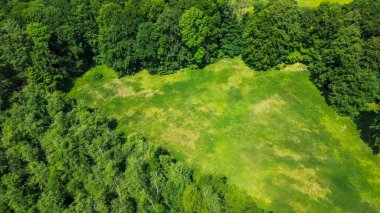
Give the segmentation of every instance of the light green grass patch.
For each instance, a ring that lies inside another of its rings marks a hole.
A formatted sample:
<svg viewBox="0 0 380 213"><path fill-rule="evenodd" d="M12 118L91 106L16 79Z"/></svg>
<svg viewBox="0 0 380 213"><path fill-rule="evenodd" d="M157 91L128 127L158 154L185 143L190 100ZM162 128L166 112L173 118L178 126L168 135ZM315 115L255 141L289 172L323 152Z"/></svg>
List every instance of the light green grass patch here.
<svg viewBox="0 0 380 213"><path fill-rule="evenodd" d="M298 5L306 7L317 7L323 2L327 2L337 4L347 4L351 2L353 0L298 0Z"/></svg>
<svg viewBox="0 0 380 213"><path fill-rule="evenodd" d="M176 157L192 166L198 172L225 175L235 184L243 188L258 201L259 205L267 209L283 212L376 212L380 207L380 160L378 156L373 156L370 150L360 138L355 125L350 119L338 116L325 102L319 92L309 80L307 72L293 72L288 68L282 71L255 72L248 68L240 58L222 60L201 70L183 70L171 75L161 76L150 76L146 71L119 79L115 71L102 67L93 68L77 81L70 94L88 106L100 109L109 116L118 119L120 131L139 132L174 153ZM105 72L106 78L96 81L92 77L94 72Z"/></svg>

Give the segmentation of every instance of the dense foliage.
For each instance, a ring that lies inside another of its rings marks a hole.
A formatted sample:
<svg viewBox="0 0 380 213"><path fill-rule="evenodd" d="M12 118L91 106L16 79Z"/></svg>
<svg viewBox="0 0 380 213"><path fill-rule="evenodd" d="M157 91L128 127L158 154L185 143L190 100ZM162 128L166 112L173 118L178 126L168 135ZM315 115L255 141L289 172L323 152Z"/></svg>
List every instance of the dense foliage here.
<svg viewBox="0 0 380 213"><path fill-rule="evenodd" d="M266 8L256 13L250 20L244 33L244 45L243 58L249 66L257 70L266 70L279 64L284 63L288 57L300 48L300 41L303 33L300 22L301 22L300 10L295 1L291 0L277 0L269 3Z"/></svg>

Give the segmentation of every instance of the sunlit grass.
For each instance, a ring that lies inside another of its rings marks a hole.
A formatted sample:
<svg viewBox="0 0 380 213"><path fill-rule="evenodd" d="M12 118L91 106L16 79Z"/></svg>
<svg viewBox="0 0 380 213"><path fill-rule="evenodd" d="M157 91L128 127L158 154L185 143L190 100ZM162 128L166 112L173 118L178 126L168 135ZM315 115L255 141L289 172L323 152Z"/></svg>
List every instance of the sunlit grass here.
<svg viewBox="0 0 380 213"><path fill-rule="evenodd" d="M307 72L278 71L254 72L245 65L240 58L225 59L202 70L183 70L171 75L163 76L151 76L146 71L119 79L115 71L102 67L91 70L78 80L70 95L91 107L100 109L108 115L118 120L120 130L131 132L139 132L174 153L176 157L192 166L199 172L225 175L235 184L243 188L257 200L259 205L269 210L284 212L298 211L303 212L376 212L380 207L380 161L361 140L354 124L350 119L338 116L325 102L319 92L309 80ZM103 79L95 79L99 72L103 74Z"/></svg>
<svg viewBox="0 0 380 213"><path fill-rule="evenodd" d="M347 4L351 2L353 0L298 0L298 5L308 7L317 7L323 2L328 2L338 4Z"/></svg>

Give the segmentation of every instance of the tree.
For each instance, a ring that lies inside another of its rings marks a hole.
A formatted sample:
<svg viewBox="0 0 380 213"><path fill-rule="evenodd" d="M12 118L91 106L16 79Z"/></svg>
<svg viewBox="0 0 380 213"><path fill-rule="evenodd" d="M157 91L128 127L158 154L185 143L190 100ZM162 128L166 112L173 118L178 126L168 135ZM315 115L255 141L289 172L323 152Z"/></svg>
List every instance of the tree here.
<svg viewBox="0 0 380 213"><path fill-rule="evenodd" d="M301 47L300 43L302 36L302 31L300 23L300 12L299 8L294 1L288 0L276 0L269 3L267 8L254 15L247 25L243 37L243 58L249 66L257 70L266 70L280 63L284 63L287 56Z"/></svg>
<svg viewBox="0 0 380 213"><path fill-rule="evenodd" d="M227 20L222 23L221 32L222 36L221 37L221 47L224 54L230 57L233 57L238 55L241 53L242 45L243 23L233 20Z"/></svg>
<svg viewBox="0 0 380 213"><path fill-rule="evenodd" d="M45 86L50 89L58 88L57 87L65 77L64 71L57 67L56 68L57 58L51 52L49 47L49 43L51 32L48 27L39 23L32 23L27 25L26 34L27 32L28 37L33 43L32 47L31 56L32 66L28 67L26 77L29 83L41 84Z"/></svg>
<svg viewBox="0 0 380 213"><path fill-rule="evenodd" d="M82 3L73 8L73 17L72 17L75 28L75 32L79 32L80 37L84 44L88 45L91 49L92 54L98 53L97 52L97 46L98 40L97 42L98 34L98 25L96 21L96 15L94 11L93 12L93 7L96 7L88 3Z"/></svg>
<svg viewBox="0 0 380 213"><path fill-rule="evenodd" d="M377 76L380 80L380 37L371 37L371 38L365 41L363 47L364 56L361 62L362 66L369 70L372 70Z"/></svg>
<svg viewBox="0 0 380 213"><path fill-rule="evenodd" d="M163 0L141 0L139 3L138 7L140 12L145 18L147 21L151 22L155 22L160 14L162 13L165 8L165 1Z"/></svg>
<svg viewBox="0 0 380 213"><path fill-rule="evenodd" d="M329 78L330 83L328 86L328 99L329 103L333 105L339 113L344 115L348 115L352 117L356 117L360 111L365 110L368 104L372 102L377 95L379 90L379 83L375 75L371 72L367 72L364 70L346 69L337 68L333 72Z"/></svg>
<svg viewBox="0 0 380 213"><path fill-rule="evenodd" d="M166 8L163 12L158 18L155 29L158 35L157 42L157 49L156 49L159 65L156 69L150 70L151 73L166 74L174 72L179 69L188 65L191 58L190 52L187 51L186 47L182 44L181 39L181 33L180 28L178 22L179 17L173 9Z"/></svg>
<svg viewBox="0 0 380 213"><path fill-rule="evenodd" d="M355 0L348 6L350 10L358 10L361 16L360 22L360 26L362 31L362 36L367 39L373 36L380 36L380 30L378 26L380 25L380 1L376 0Z"/></svg>
<svg viewBox="0 0 380 213"><path fill-rule="evenodd" d="M316 84L319 88L326 91L327 87L331 82L330 76L332 76L335 68L339 68L340 67L344 69L357 70L361 69L359 63L363 54L362 46L362 42L360 38L360 30L357 25L351 25L347 27L341 27L332 38L329 42L329 46L326 45L322 48L316 46L319 56L312 61L309 69L312 75L312 79Z"/></svg>
<svg viewBox="0 0 380 213"><path fill-rule="evenodd" d="M334 39L331 44L331 51L332 57L329 58L327 65L333 67L338 67L359 69L360 65L360 61L363 56L363 47L362 49L363 44L361 38L360 28L355 24L345 27L341 27L336 34Z"/></svg>
<svg viewBox="0 0 380 213"><path fill-rule="evenodd" d="M204 14L201 10L195 7L191 7L191 8L185 11L181 17L179 24L181 31L182 40L190 50L193 56L192 58L192 62L197 65L201 65L207 62L206 41L211 32L209 25L209 20L208 16Z"/></svg>
<svg viewBox="0 0 380 213"><path fill-rule="evenodd" d="M107 3L102 5L97 20L99 27L98 47L99 51L99 55L96 57L97 63L106 65L119 71L122 75L135 73L139 68L137 65L137 59L133 48L135 41L135 37L137 33L140 20L137 8L129 1L124 8L115 3Z"/></svg>
<svg viewBox="0 0 380 213"><path fill-rule="evenodd" d="M154 69L159 66L158 55L157 57L158 44L159 34L156 29L156 25L150 22L140 24L138 33L136 37L135 53L137 58L138 58L143 68L150 69Z"/></svg>
<svg viewBox="0 0 380 213"><path fill-rule="evenodd" d="M6 108L4 107L9 106L8 100L11 95L24 81L23 77L25 69L29 66L30 62L29 57L29 43L26 38L26 34L15 20L11 19L6 21L0 30L0 110Z"/></svg>
<svg viewBox="0 0 380 213"><path fill-rule="evenodd" d="M8 19L4 24L1 29L1 47L0 45L1 51L1 58L0 58L2 69L11 69L16 75L21 73L27 67L29 62L28 59L28 47L29 45L26 39L26 35L17 22L12 19Z"/></svg>

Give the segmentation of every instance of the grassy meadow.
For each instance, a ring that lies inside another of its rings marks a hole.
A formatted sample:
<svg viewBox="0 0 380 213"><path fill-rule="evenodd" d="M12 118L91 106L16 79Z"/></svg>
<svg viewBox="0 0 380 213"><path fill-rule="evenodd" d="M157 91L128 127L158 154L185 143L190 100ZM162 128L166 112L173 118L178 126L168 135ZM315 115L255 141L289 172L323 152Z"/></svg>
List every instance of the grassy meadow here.
<svg viewBox="0 0 380 213"><path fill-rule="evenodd" d="M308 73L291 68L281 71L255 72L248 68L240 58L222 60L201 70L183 70L167 76L153 76L144 71L132 76L118 78L117 72L103 66L95 67L77 80L69 95L89 106L100 109L107 115L118 120L118 129L129 132L138 132L159 144L173 153L176 157L192 166L198 172L226 175L231 182L243 188L256 199L260 207L280 212L377 212L380 208L380 156L373 156L371 151L360 138L355 125L350 119L339 116L327 105L317 89L308 79Z"/></svg>
<svg viewBox="0 0 380 213"><path fill-rule="evenodd" d="M347 4L351 2L353 0L298 0L298 5L308 7L315 7L319 6L322 2L328 2L338 4Z"/></svg>

